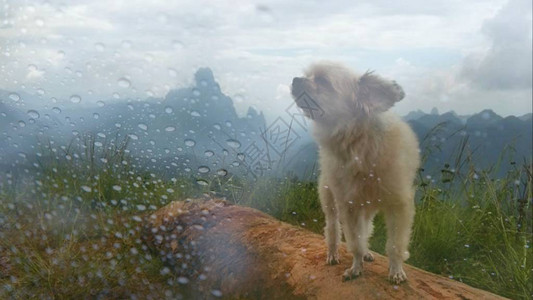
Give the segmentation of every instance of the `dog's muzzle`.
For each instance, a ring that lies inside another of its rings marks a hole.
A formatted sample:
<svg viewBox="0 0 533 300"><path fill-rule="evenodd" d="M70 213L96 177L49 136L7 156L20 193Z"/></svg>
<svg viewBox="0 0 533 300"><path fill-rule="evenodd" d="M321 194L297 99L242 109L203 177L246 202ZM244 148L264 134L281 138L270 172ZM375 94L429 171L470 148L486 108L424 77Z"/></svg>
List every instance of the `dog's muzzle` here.
<svg viewBox="0 0 533 300"><path fill-rule="evenodd" d="M291 92L294 97L299 97L304 90L305 82L306 79L301 77L294 77L292 83L291 88Z"/></svg>

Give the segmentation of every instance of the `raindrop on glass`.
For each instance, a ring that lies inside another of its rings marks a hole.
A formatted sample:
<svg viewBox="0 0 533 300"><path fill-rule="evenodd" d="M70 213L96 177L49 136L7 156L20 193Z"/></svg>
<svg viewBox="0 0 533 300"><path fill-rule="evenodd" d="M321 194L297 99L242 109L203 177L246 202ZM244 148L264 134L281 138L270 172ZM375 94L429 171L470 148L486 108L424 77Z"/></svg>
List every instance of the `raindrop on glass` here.
<svg viewBox="0 0 533 300"><path fill-rule="evenodd" d="M39 27L43 27L44 25L44 20L41 18L36 18L35 21L36 26Z"/></svg>
<svg viewBox="0 0 533 300"><path fill-rule="evenodd" d="M84 185L80 187L82 188L81 189L86 192L90 192L93 190L89 187Z"/></svg>
<svg viewBox="0 0 533 300"><path fill-rule="evenodd" d="M190 139L186 139L184 142L186 146L191 147L195 146L196 142L194 140Z"/></svg>
<svg viewBox="0 0 533 300"><path fill-rule="evenodd" d="M40 115L36 110L28 110L27 113L30 118L37 119L41 116Z"/></svg>
<svg viewBox="0 0 533 300"><path fill-rule="evenodd" d="M209 184L206 180L202 179L198 179L196 180L197 184L204 186L210 185Z"/></svg>
<svg viewBox="0 0 533 300"><path fill-rule="evenodd" d="M227 145L233 148L239 148L241 145L242 144L238 141L233 139L228 139L226 142Z"/></svg>
<svg viewBox="0 0 533 300"><path fill-rule="evenodd" d="M202 166L198 167L198 172L201 173L208 173L210 171L209 167L205 166Z"/></svg>
<svg viewBox="0 0 533 300"><path fill-rule="evenodd" d="M131 86L131 82L127 79L123 77L121 78L119 78L117 82L119 86L123 88L127 88Z"/></svg>
<svg viewBox="0 0 533 300"><path fill-rule="evenodd" d="M15 102L20 100L20 96L16 93L10 93L8 97L12 100L15 101Z"/></svg>
<svg viewBox="0 0 533 300"><path fill-rule="evenodd" d="M172 77L176 77L178 73L177 72L175 69L169 68L168 70L168 74Z"/></svg>
<svg viewBox="0 0 533 300"><path fill-rule="evenodd" d="M181 276L177 278L178 283L183 284L187 284L189 281L190 280L185 277Z"/></svg>
<svg viewBox="0 0 533 300"><path fill-rule="evenodd" d="M81 97L78 95L73 95L70 97L70 101L73 103L80 103L81 101Z"/></svg>
<svg viewBox="0 0 533 300"><path fill-rule="evenodd" d="M105 49L105 45L102 43L97 43L94 45L96 50L99 52L103 52Z"/></svg>
<svg viewBox="0 0 533 300"><path fill-rule="evenodd" d="M176 130L177 129L173 126L167 126L165 129L166 132L172 132Z"/></svg>
<svg viewBox="0 0 533 300"><path fill-rule="evenodd" d="M121 46L124 48L128 49L132 47L132 42L128 40L124 40L123 42L122 40Z"/></svg>
<svg viewBox="0 0 533 300"><path fill-rule="evenodd" d="M214 289L212 291L211 289L211 294L216 297L217 297L217 298L222 296L222 292L220 290Z"/></svg>

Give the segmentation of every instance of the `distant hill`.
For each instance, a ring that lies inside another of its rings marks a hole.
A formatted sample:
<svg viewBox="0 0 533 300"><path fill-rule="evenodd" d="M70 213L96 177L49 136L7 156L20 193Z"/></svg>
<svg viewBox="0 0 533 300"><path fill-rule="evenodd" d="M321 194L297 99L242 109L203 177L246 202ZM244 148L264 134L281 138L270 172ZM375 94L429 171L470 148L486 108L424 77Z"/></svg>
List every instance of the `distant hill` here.
<svg viewBox="0 0 533 300"><path fill-rule="evenodd" d="M39 107L38 115L24 112L10 97L11 92L0 93L0 134L3 138L0 142L0 166L13 168L28 164L35 155L39 140L51 139L56 145L67 145L74 139L91 132L96 142L103 144L111 139L129 139L129 153L135 157L139 166L146 169L163 171L169 175L184 174L196 174L200 166L203 174L216 171L245 174L249 172L245 155L241 153L252 143L262 143L261 132L266 127L263 113L250 108L245 117L238 117L231 98L223 94L210 69L202 68L196 72L194 84L190 87L171 90L163 99L153 98L144 100L102 101L90 109L82 109L69 103L52 107ZM26 103L36 102L29 95L24 96Z"/></svg>
<svg viewBox="0 0 533 300"><path fill-rule="evenodd" d="M267 174L281 175L290 174L305 179L314 179L317 175L317 147L310 137L309 130L291 116L285 114L268 125L262 112L249 108L246 116L238 117L233 104L233 100L222 92L210 68L199 68L194 76L194 82L191 86L172 90L163 98L150 98L142 100L118 100L100 101L91 108L81 108L70 102L46 104L37 96L0 90L0 169L11 169L31 165L44 144L66 145L88 133L92 134L96 143L102 145L111 140L129 140L129 152L135 159L137 167L155 172L162 172L170 176L185 174L202 177L218 172L256 177ZM429 114L419 110L409 113L405 118L419 138L427 172L438 172L446 164L454 166L458 151L468 154L472 153L476 167L483 168L495 165L503 154L517 161L531 160L532 144L532 115L501 117L489 109L470 116L460 116L452 111L441 114L435 109ZM498 174L503 175L512 165L500 165Z"/></svg>
<svg viewBox="0 0 533 300"><path fill-rule="evenodd" d="M501 158L507 163L512 160L521 163L525 159L530 162L532 161L532 124L531 113L519 117L509 116L504 118L498 115L491 110L485 110L470 116L459 116L452 111L441 114L428 114L421 111L412 112L404 117L418 137L421 149L425 159L424 168L428 174L439 173L446 163L453 168L455 164L455 159L461 150L460 146L465 142L464 155L471 153L475 164L478 169L496 166ZM289 169L293 169L296 174L303 176L306 172L318 158L318 150L314 142L310 142L302 147L306 151L301 151L299 158L291 162ZM496 171L497 175L502 176L513 166L509 164L501 164Z"/></svg>

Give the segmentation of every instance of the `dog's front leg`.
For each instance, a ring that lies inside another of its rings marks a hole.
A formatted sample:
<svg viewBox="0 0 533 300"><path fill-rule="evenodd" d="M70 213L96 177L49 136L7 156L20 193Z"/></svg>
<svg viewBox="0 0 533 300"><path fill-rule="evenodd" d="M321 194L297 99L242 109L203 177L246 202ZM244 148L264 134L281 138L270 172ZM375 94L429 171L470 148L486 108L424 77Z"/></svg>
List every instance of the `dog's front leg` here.
<svg viewBox="0 0 533 300"><path fill-rule="evenodd" d="M325 225L324 231L326 242L328 249L326 259L326 263L329 264L334 265L339 263L338 244L339 246L341 235L340 226L338 218L338 214L334 199L333 193L327 183L324 183L323 180L319 180L319 195L322 208L325 215L326 227Z"/></svg>
<svg viewBox="0 0 533 300"><path fill-rule="evenodd" d="M386 248L389 259L389 280L393 283L398 284L406 280L407 277L402 267L402 263L409 257L408 247L415 210L411 195L411 199L404 201L403 205L399 205L391 209L384 210L387 229L387 239Z"/></svg>
<svg viewBox="0 0 533 300"><path fill-rule="evenodd" d="M353 204L349 204L340 212L340 218L348 250L353 254L353 260L351 268L345 270L343 276L343 280L349 280L357 277L361 275L363 270L363 262L364 258L369 252L367 247L368 233L368 223L365 217L365 211L360 208L356 208Z"/></svg>

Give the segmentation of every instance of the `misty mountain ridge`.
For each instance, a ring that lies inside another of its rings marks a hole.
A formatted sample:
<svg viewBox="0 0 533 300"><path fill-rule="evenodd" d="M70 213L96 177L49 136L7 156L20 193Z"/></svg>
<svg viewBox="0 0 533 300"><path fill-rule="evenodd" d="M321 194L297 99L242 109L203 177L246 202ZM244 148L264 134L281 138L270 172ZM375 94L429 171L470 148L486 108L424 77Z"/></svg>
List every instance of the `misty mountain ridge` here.
<svg viewBox="0 0 533 300"><path fill-rule="evenodd" d="M141 166L170 173L206 175L217 170L244 175L261 176L267 172L281 174L289 172L301 177L316 177L317 148L306 129L296 127L287 129L288 117L284 115L267 125L263 114L250 107L245 117L238 117L233 100L222 92L210 68L200 68L194 75L194 82L191 86L170 90L164 98L150 98L145 100L101 101L92 109L81 109L71 104L54 103L53 108L41 103L38 107L30 109L29 104L39 102L38 96L0 90L0 166L13 168L19 165L27 165L37 150L36 143L38 138L47 137L59 144L66 144L87 132L93 133L96 141L105 141L112 137L130 140L129 152ZM469 149L475 153L480 167L487 167L494 163L509 144L513 146L517 161L523 156L531 162L532 115L501 117L490 109L468 116L460 116L452 111L441 114L434 108L429 114L419 110L411 112L404 117L418 136L422 149L433 149L425 164L426 169L437 169L451 160L461 140L468 139Z"/></svg>

